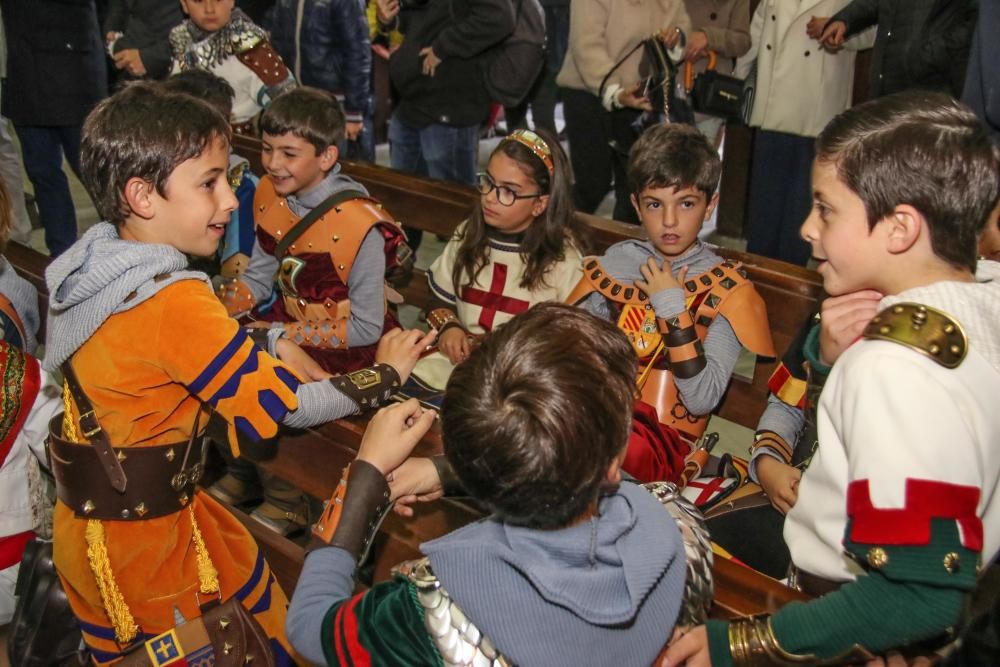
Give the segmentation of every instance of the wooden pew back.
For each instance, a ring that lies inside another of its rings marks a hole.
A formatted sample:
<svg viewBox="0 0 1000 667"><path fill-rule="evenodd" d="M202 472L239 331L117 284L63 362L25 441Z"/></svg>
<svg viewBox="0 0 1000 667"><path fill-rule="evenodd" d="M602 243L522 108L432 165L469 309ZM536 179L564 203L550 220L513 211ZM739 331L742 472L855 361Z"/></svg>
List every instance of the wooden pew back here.
<svg viewBox="0 0 1000 667"><path fill-rule="evenodd" d="M345 171L362 183L406 224L433 234L450 235L470 211L477 193L470 188L424 179L376 166L345 163ZM317 498L329 498L344 466L354 458L367 421L363 418L351 418L282 437L277 457L263 466ZM801 268L739 252L721 250L720 254L743 262L767 304L776 347L782 351L815 307L821 284L815 274ZM419 554L419 544L442 535L482 516L482 511L467 502L446 500L418 507L416 517L410 521L391 516L384 525L375 554L374 580L385 579L394 564ZM804 597L765 577L719 558L714 569L717 590L714 616L729 616L772 611L785 602ZM767 398L766 382L774 361L759 360L752 382L735 378L719 411L719 415L753 428ZM287 592L293 590L303 558L301 547L264 529L235 510L265 550L276 576ZM47 311L47 291L43 276L49 258L13 242L5 253L18 272L38 289L43 313ZM581 216L593 231L596 253L623 239L641 238L641 229L598 217ZM237 136L233 148L250 159L252 168L261 174L259 142ZM426 282L421 274L404 293L410 303L427 304ZM435 453L441 450L440 433L435 429L418 448L418 453Z"/></svg>

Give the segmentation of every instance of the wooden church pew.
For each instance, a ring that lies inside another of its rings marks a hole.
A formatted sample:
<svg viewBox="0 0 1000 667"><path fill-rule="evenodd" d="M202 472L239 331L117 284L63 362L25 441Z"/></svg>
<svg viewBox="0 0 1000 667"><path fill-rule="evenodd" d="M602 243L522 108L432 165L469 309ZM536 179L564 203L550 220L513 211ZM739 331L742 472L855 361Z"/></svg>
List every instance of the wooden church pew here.
<svg viewBox="0 0 1000 667"><path fill-rule="evenodd" d="M470 212L476 193L470 188L421 178L376 166L345 163L345 172L363 183L404 224L435 234L449 235ZM328 498L340 477L341 470L355 455L367 420L359 416L282 436L277 456L264 467L293 483L316 498ZM720 254L743 262L768 306L770 324L777 349L782 351L814 308L822 287L815 272L772 260L723 249ZM374 554L373 580L385 579L394 564L417 555L420 543L442 535L482 516L482 512L469 502L449 499L419 506L413 519L404 520L392 514L383 526ZM720 616L759 613L805 597L770 579L723 559L716 559L716 602L713 613ZM752 429L763 408L767 396L766 381L775 363L771 360L758 360L752 381L735 377L717 414ZM303 556L301 546L266 530L235 509L265 551L277 578L289 592L293 590ZM48 258L13 242L5 253L17 270L38 288L44 312L47 299L43 273ZM594 216L581 216L593 231L597 253L620 240L640 237L641 229ZM404 294L409 304L424 307L428 299L425 276L417 274ZM259 141L237 136L233 148L248 159L259 174ZM418 447L418 453L440 452L440 434L434 429Z"/></svg>

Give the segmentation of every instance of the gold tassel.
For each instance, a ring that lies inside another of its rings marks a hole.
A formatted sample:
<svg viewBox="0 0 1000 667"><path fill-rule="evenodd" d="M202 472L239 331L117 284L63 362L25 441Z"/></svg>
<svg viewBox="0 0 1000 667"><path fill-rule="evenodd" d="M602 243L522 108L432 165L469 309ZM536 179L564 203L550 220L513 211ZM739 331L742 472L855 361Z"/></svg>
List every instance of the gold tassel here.
<svg viewBox="0 0 1000 667"><path fill-rule="evenodd" d="M88 547L87 552L89 563L95 577L105 611L114 628L117 641L122 644L130 643L137 635L139 628L118 587L112 571L105 543L105 533L102 522L92 519L87 521L85 534Z"/></svg>
<svg viewBox="0 0 1000 667"><path fill-rule="evenodd" d="M220 589L217 570L212 562L195 517L193 504L188 507L192 526L192 538L194 542L196 552L200 592L204 594L218 593Z"/></svg>

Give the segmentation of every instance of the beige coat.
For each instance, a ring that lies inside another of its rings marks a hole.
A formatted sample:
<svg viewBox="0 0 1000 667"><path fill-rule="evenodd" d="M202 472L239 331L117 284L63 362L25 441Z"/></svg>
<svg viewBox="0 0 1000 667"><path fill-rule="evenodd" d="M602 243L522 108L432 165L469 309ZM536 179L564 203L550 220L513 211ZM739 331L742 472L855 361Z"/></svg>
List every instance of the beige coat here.
<svg viewBox="0 0 1000 667"><path fill-rule="evenodd" d="M718 53L717 71L729 75L733 70L735 59L746 53L751 47L751 38L749 30L750 16L750 0L685 0L686 9L692 23L693 31L705 31L710 49ZM695 63L695 72L702 72L707 64L707 59L701 59Z"/></svg>
<svg viewBox="0 0 1000 667"><path fill-rule="evenodd" d="M843 50L832 54L820 48L818 42L806 35L806 27L812 16L829 17L848 4L850 0L761 0L749 28L754 43L749 51L737 61L736 76L745 76L755 59L757 63L756 90L750 125L764 129L810 137L816 136L833 117L850 106L852 94L856 51L870 47L874 41L874 30L866 31L847 41Z"/></svg>
<svg viewBox="0 0 1000 667"><path fill-rule="evenodd" d="M569 45L563 66L557 78L558 85L569 88L583 90L599 95L601 81L621 58L643 40L664 29L678 25L685 33L690 32L691 24L682 0L571 0ZM629 87L639 81L639 64L643 52L639 49L609 77L609 83L617 83L623 87Z"/></svg>

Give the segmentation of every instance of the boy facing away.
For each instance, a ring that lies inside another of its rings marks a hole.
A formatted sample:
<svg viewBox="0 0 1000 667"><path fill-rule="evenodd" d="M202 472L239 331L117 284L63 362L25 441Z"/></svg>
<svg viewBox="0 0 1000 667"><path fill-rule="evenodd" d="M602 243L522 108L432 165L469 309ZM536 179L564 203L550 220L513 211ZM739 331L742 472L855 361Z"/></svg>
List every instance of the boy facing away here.
<svg viewBox="0 0 1000 667"><path fill-rule="evenodd" d="M566 302L577 304L603 319L615 320L628 337L640 361L639 387L644 401L655 408L660 422L676 430L684 439L694 442L704 431L710 414L724 394L742 346L761 356L774 356L765 306L739 262L725 261L697 238L700 229L717 204L721 162L711 144L692 125L668 124L650 128L632 148L628 170L632 202L649 239L617 243L603 257L584 260L584 278ZM639 445L631 449L623 469L645 481L665 478L654 462L659 458Z"/></svg>
<svg viewBox="0 0 1000 667"><path fill-rule="evenodd" d="M80 387L64 396L66 413L52 424L51 449L58 496L54 520L54 561L95 663L115 662L123 652L200 615L206 599L225 601L236 596L270 636L278 664L288 664L290 648L284 637L285 598L250 534L228 510L197 488L206 424L214 424L213 437L226 443L234 455L259 455L283 423L297 428L336 419L382 401L409 372L418 354L418 332L389 334L378 363L362 379L351 375L307 383L274 353L300 368L309 357L276 330L259 337L238 326L216 299L204 274L187 271L188 257L214 254L236 203L227 178L230 126L214 108L188 95L169 92L154 84L136 83L100 104L85 124L82 155L84 182L106 222L94 226L46 270L50 301L45 369L75 374Z"/></svg>
<svg viewBox="0 0 1000 667"><path fill-rule="evenodd" d="M564 304L543 303L491 332L449 378L442 414L443 458L406 458L433 421L433 412L421 412L416 399L382 411L371 421L355 461L348 467L319 535L326 543L308 555L289 610L287 629L295 647L314 664L440 665L445 664L650 664L678 619L685 592L685 548L672 515L679 505L669 504L667 484L642 485L621 480L621 465L630 428L636 361L629 343L614 326ZM394 499L448 493L461 489L491 511L490 517L420 546L426 557L397 567L395 578L354 596L353 571L372 540L372 527Z"/></svg>
<svg viewBox="0 0 1000 667"><path fill-rule="evenodd" d="M994 559L1000 544L1000 418L993 401L1000 389L1000 337L995 326L1000 288L996 263L984 262L975 277L977 238L997 200L1000 160L981 124L970 111L945 95L903 92L856 107L835 118L819 136L812 175L815 207L801 229L810 244L827 292L835 296L872 288L885 296L861 339L837 358L820 396L817 420L819 446L799 485L798 498L785 519L784 535L800 582L813 592L832 591L808 604L791 604L774 615L711 623L686 634L666 653L669 665L689 665L833 664L859 660L888 649L941 638L958 625L966 595L975 585L978 567Z"/></svg>
<svg viewBox="0 0 1000 667"><path fill-rule="evenodd" d="M234 132L249 135L257 135L256 121L259 114L280 93L296 85L295 79L271 45L266 32L234 5L235 0L179 0L188 19L171 30L169 38L172 54L172 73L192 69L204 69L228 81L236 92L231 117Z"/></svg>

